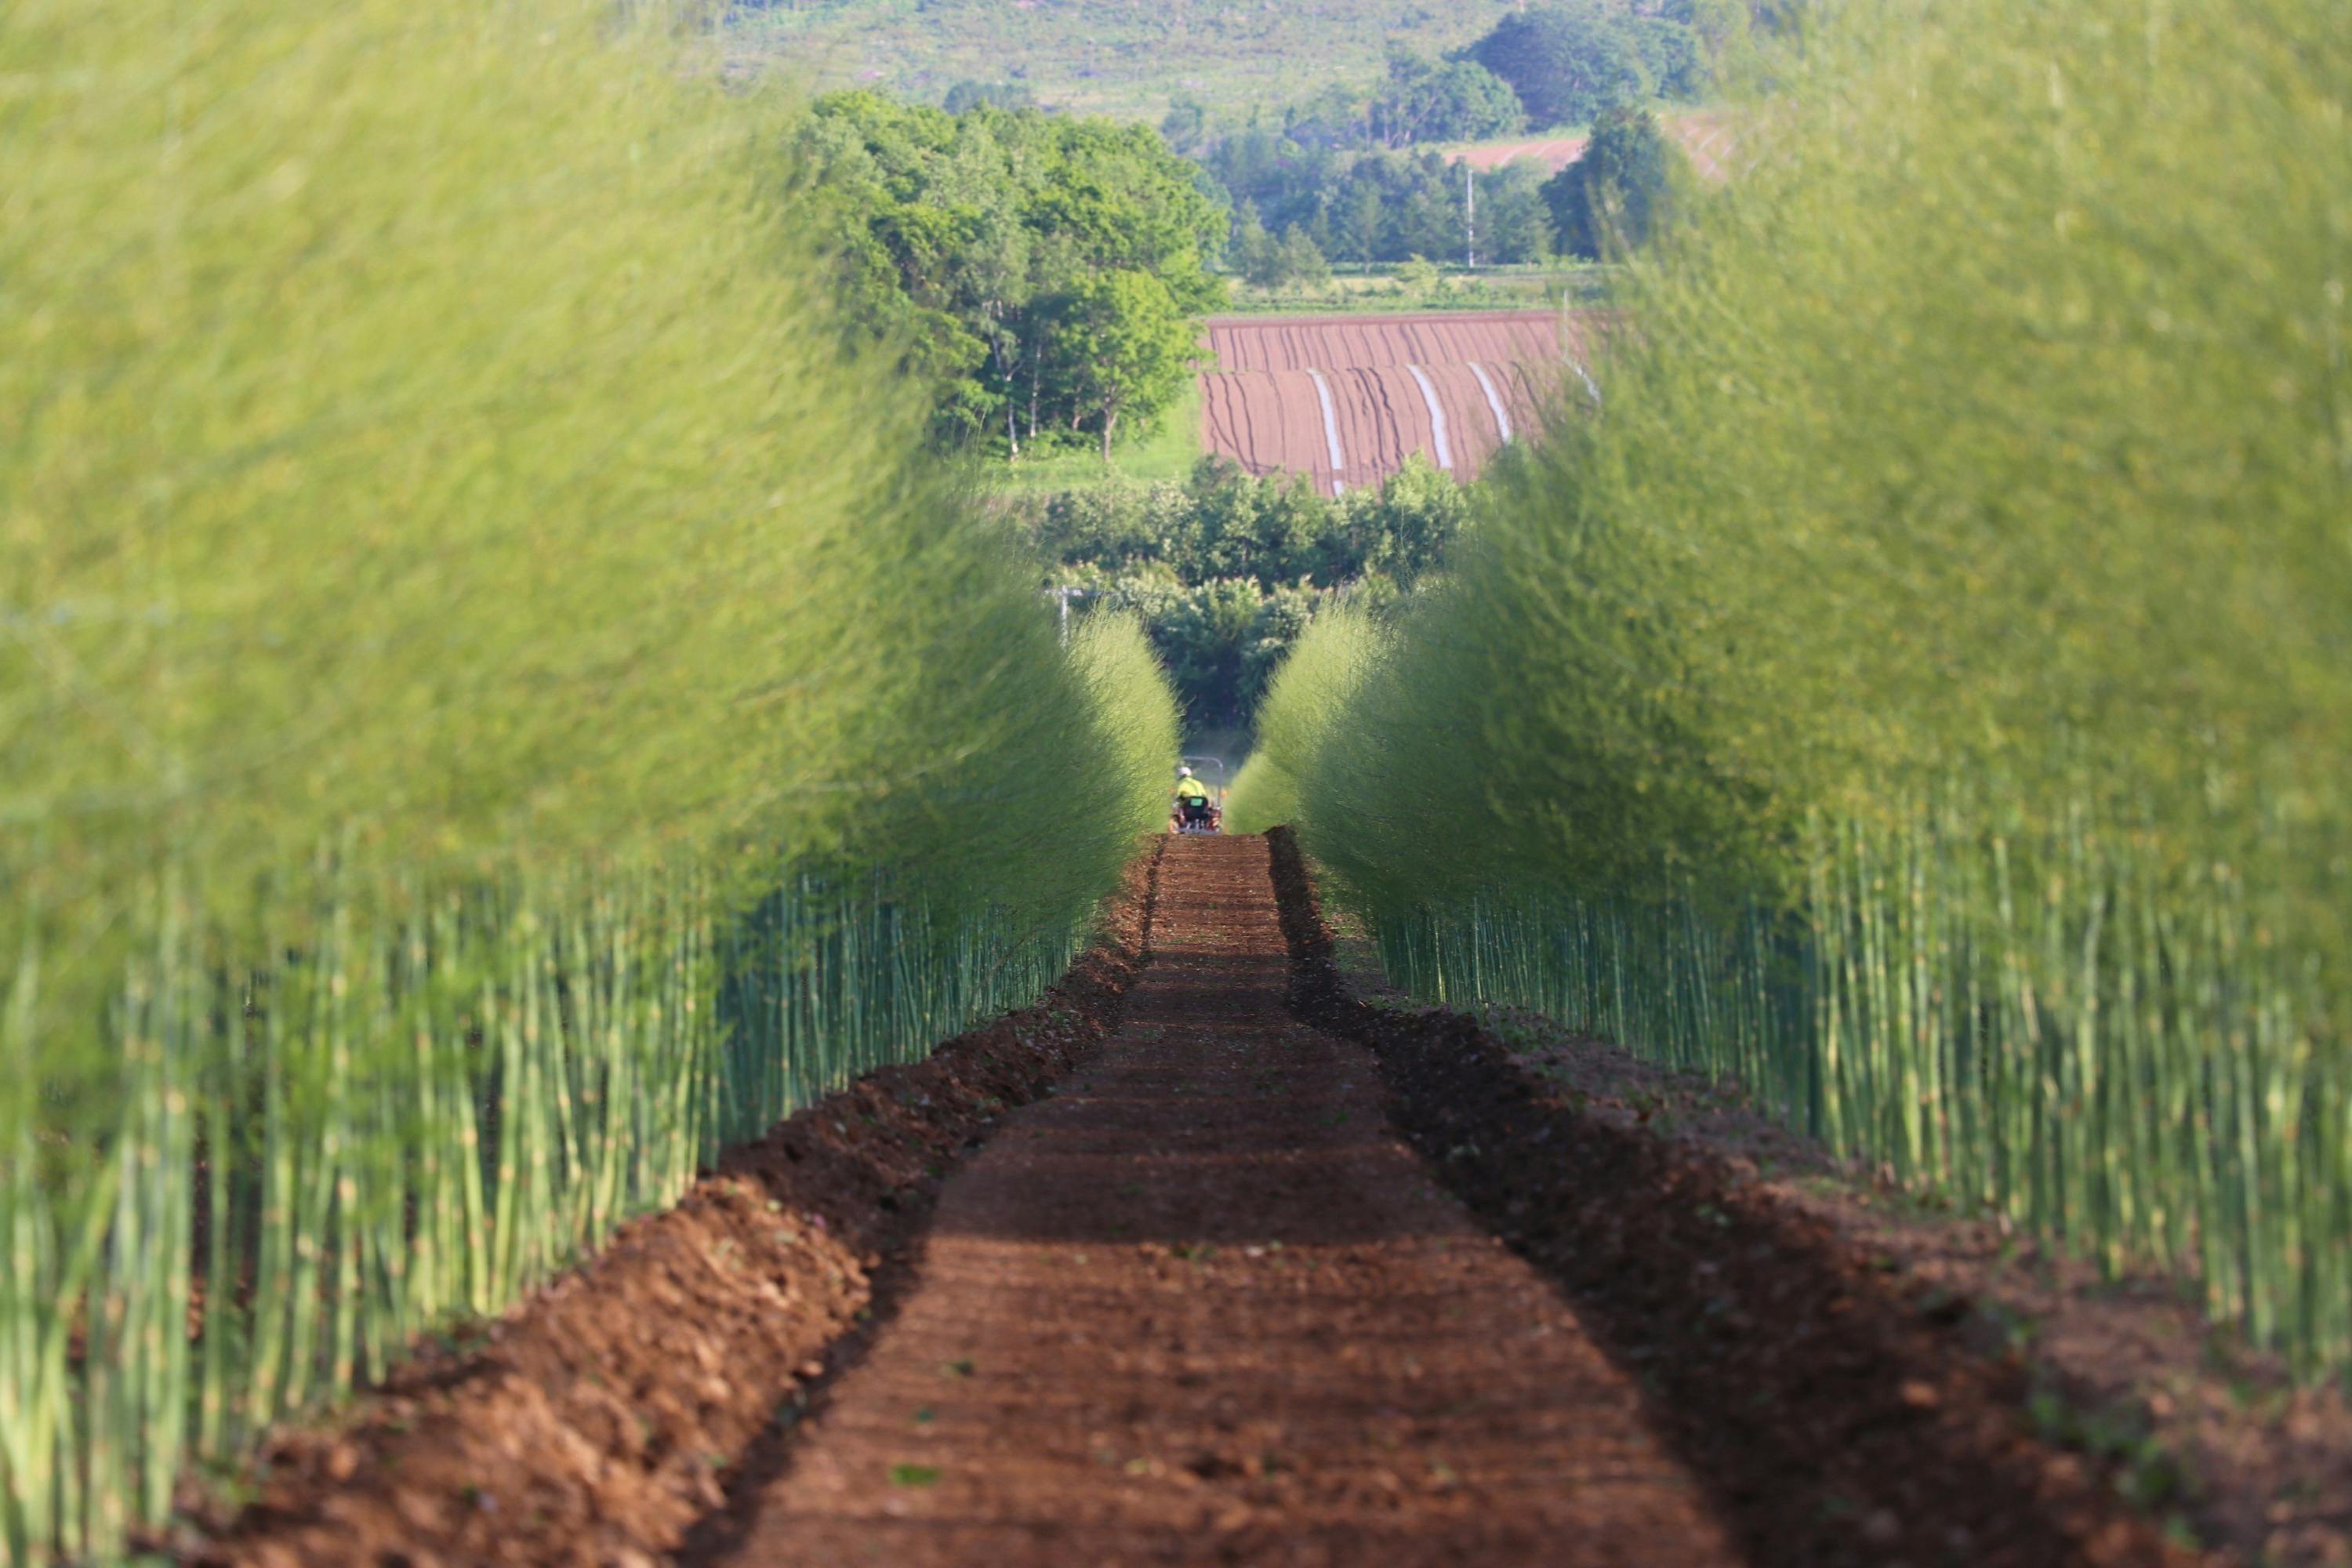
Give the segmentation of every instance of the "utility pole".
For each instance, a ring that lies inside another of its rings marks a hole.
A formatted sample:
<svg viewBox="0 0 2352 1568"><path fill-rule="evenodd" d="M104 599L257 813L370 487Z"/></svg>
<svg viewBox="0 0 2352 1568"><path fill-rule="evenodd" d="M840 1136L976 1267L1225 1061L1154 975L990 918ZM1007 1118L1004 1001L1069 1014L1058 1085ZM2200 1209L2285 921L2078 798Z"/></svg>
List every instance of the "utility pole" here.
<svg viewBox="0 0 2352 1568"><path fill-rule="evenodd" d="M1075 586L1060 585L1045 590L1045 595L1058 601L1059 634L1061 645L1066 648L1070 639L1070 606L1073 600L1087 596L1087 591Z"/></svg>
<svg viewBox="0 0 2352 1568"><path fill-rule="evenodd" d="M1464 164L1465 175L1465 216L1466 257L1468 270L1475 272L1476 265L1475 249L1475 166L1465 159Z"/></svg>

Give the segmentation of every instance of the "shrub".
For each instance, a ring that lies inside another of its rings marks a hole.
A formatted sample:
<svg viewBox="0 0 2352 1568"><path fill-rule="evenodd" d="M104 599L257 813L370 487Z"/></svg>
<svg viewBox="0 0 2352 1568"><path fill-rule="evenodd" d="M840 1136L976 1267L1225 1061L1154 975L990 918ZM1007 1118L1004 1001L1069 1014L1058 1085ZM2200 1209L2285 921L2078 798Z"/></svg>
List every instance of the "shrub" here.
<svg viewBox="0 0 2352 1568"><path fill-rule="evenodd" d="M2125 0L2049 7L2015 0L1846 10L1777 66L1780 96L1749 111L1757 164L1631 271L1597 419L1564 417L1546 446L1505 474L1496 518L1418 610L1299 775L1308 846L1374 914L1399 978L1439 995L1510 994L1666 1058L1745 1075L1790 1119L1914 1184L2001 1213L2117 1268L2158 1260L2200 1277L2211 1310L2312 1365L2352 1360L2352 1184L2344 877L2352 841L2352 571L2341 545L2348 440L2336 394L2347 310L2339 247L2313 221L2352 180L2339 117L2352 41L2330 0L2263 0L2195 14Z"/></svg>
<svg viewBox="0 0 2352 1568"><path fill-rule="evenodd" d="M844 361L772 101L728 92L650 15L561 0L29 4L0 21L10 219L0 235L0 1559L103 1557L168 1507L185 1458L230 1456L245 1436L378 1373L419 1331L502 1307L629 1215L671 1200L718 1145L805 1096L1028 996L1061 968L1160 801L1173 714L1132 630L1105 625L1063 658L1017 542L919 465L921 395Z"/></svg>

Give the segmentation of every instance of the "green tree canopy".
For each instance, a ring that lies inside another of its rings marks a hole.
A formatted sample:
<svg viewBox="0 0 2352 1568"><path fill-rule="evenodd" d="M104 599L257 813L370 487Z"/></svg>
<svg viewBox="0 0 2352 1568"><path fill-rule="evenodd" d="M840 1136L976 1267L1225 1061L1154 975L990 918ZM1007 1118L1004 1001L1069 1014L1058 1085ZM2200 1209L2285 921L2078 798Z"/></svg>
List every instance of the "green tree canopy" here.
<svg viewBox="0 0 2352 1568"><path fill-rule="evenodd" d="M1462 256L1465 247L1464 169L1435 150L1335 153L1260 128L1234 133L1213 147L1204 161L1210 174L1244 211L1255 210L1268 236L1301 231L1326 258L1349 262L1399 262L1415 254L1452 258ZM1546 175L1538 163L1478 177L1478 256L1484 262L1517 263L1541 259L1549 254L1551 220L1538 192ZM1247 269L1247 256L1237 247L1234 258Z"/></svg>
<svg viewBox="0 0 2352 1568"><path fill-rule="evenodd" d="M1473 493L1422 458L1414 458L1381 487L1327 499L1296 475L1253 479L1230 463L1211 458L1184 484L1108 485L1018 500L1012 506L1015 522L1049 564L1053 582L1087 589L1094 605L1136 612L1196 722L1228 723L1247 721L1269 677L1309 621L1342 594L1356 605L1384 605L1429 574L1469 521Z"/></svg>
<svg viewBox="0 0 2352 1568"><path fill-rule="evenodd" d="M1532 125L1549 127L1584 123L1611 104L1646 99L1659 84L1643 46L1643 28L1623 6L1598 0L1566 0L1562 3L1507 16L1469 51L1471 58L1513 87ZM1664 55L1668 47L1663 37L1653 37L1650 52ZM1687 28L1686 25L1654 18L1654 28Z"/></svg>
<svg viewBox="0 0 2352 1568"><path fill-rule="evenodd" d="M1664 132L1650 110L1621 108L1605 113L1582 157L1548 183L1541 193L1553 216L1563 252L1595 259L1644 245L1666 215L1685 154Z"/></svg>
<svg viewBox="0 0 2352 1568"><path fill-rule="evenodd" d="M1009 110L1034 108L1037 105L1036 94L1027 84L1017 82L987 82L968 79L957 82L946 94L943 106L947 113L960 115L980 107L988 106Z"/></svg>
<svg viewBox="0 0 2352 1568"><path fill-rule="evenodd" d="M1330 281L1330 268L1325 254L1309 229L1293 223L1279 238L1265 227L1254 205L1245 201L1238 213L1230 255L1236 271L1251 287L1269 290L1288 288L1320 289Z"/></svg>
<svg viewBox="0 0 2352 1568"><path fill-rule="evenodd" d="M1200 354L1200 331L1162 279L1149 272L1123 269L1079 273L1047 304L1049 366L1066 400L1072 430L1091 425L1099 432L1102 454L1108 462L1122 418L1151 418L1175 400Z"/></svg>
<svg viewBox="0 0 2352 1568"><path fill-rule="evenodd" d="M1512 87L1486 67L1469 58L1439 62L1399 49L1390 55L1387 80L1373 99L1369 114L1370 135L1380 145L1393 149L1425 142L1477 140L1513 133L1526 127L1526 114Z"/></svg>
<svg viewBox="0 0 2352 1568"><path fill-rule="evenodd" d="M1152 128L980 106L961 116L861 91L820 98L797 134L797 153L835 198L836 247L846 269L856 329L937 387L934 436L944 444L999 443L1015 451L1034 439L1148 425L1181 384L1164 366L1191 353L1199 318L1223 300L1223 285L1206 269L1224 240L1228 217L1200 188L1194 170ZM1116 375L1103 374L1093 352L1109 342L1122 354ZM1131 321L1105 315L1129 309L1141 313Z"/></svg>

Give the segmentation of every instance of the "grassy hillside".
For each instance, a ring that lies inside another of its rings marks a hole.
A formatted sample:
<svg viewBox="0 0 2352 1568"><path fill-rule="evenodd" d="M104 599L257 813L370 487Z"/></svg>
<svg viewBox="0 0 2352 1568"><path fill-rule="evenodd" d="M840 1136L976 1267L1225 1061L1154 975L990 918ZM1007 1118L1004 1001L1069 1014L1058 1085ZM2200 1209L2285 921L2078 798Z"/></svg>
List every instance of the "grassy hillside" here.
<svg viewBox="0 0 2352 1568"><path fill-rule="evenodd" d="M734 27L737 62L809 73L823 86L866 84L934 102L960 79L1025 81L1043 102L1058 108L1158 119L1178 93L1228 110L1294 101L1335 80L1376 76L1391 42L1429 51L1457 47L1482 36L1510 5L1507 0L741 0Z"/></svg>

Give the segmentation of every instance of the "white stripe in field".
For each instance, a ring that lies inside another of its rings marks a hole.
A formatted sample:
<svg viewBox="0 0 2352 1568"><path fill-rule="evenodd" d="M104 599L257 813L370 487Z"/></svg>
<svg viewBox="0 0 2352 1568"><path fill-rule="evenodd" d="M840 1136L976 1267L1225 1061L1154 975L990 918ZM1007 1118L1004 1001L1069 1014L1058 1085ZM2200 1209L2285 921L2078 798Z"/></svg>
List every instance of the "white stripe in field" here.
<svg viewBox="0 0 2352 1568"><path fill-rule="evenodd" d="M1603 401L1601 390L1581 362L1570 360L1570 363L1579 376L1596 405Z"/></svg>
<svg viewBox="0 0 2352 1568"><path fill-rule="evenodd" d="M1487 403L1496 419L1500 438L1506 444L1514 438L1513 427L1504 402L1484 366L1473 362L1469 366L1481 386Z"/></svg>
<svg viewBox="0 0 2352 1568"><path fill-rule="evenodd" d="M1450 445L1447 421L1433 386L1421 367L1408 364L1407 369L1418 384L1432 420L1436 460L1442 471L1453 471L1454 465Z"/></svg>
<svg viewBox="0 0 2352 1568"><path fill-rule="evenodd" d="M1334 472L1334 494L1344 493L1344 485L1336 476L1344 469L1345 460L1339 436L1335 404L1328 385L1321 371L1310 368L1307 372L1314 383L1318 397L1325 429L1329 463Z"/></svg>

